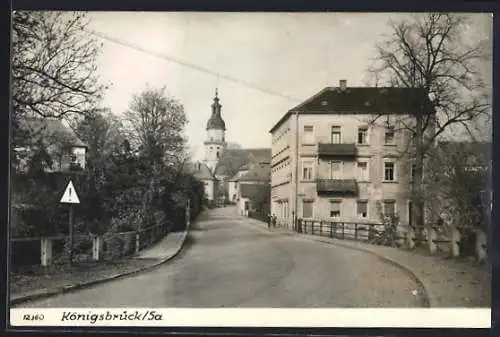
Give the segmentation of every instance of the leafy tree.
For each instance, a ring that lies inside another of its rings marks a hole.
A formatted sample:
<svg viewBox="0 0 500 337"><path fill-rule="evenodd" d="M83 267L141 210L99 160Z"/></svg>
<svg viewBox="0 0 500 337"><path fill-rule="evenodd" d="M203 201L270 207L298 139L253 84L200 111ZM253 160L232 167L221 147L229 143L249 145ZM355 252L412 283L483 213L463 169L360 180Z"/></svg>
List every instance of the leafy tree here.
<svg viewBox="0 0 500 337"><path fill-rule="evenodd" d="M110 176L106 176L106 170L115 168L111 158L120 153L120 147L124 140L124 136L122 132L120 123L109 111L103 110L93 110L76 120L73 126L75 132L78 137L87 144L87 165L84 186L85 192L82 205L84 209L83 213L87 221L92 232L97 233L104 231L112 213L104 208L103 199L103 189L107 182L107 179L115 177Z"/></svg>
<svg viewBox="0 0 500 337"><path fill-rule="evenodd" d="M468 31L470 21L466 16L454 14L429 13L416 15L410 20L392 23L392 34L378 44L375 65L370 71L380 83L385 83L391 86L416 89L412 101L417 110L410 118L402 117L395 123L412 138L408 151L415 160L414 175L412 190L413 223L419 229L424 227L423 178L424 160L437 138L450 128L457 125L468 127L481 116L486 115L490 112L490 94L484 80L484 75L480 71L483 63L489 61L490 39L466 41L464 33ZM374 119L374 123L382 118L384 111Z"/></svg>
<svg viewBox="0 0 500 337"><path fill-rule="evenodd" d="M181 166L186 159L187 155L185 140L183 133L187 120L183 107L177 100L167 95L164 88L157 89L149 88L133 97L129 109L125 114L129 131L129 137L132 141L132 145L138 150L139 155L147 164L149 182L144 194L142 212L144 218L151 214L147 209L157 200L160 193L160 179L167 173L167 169Z"/></svg>

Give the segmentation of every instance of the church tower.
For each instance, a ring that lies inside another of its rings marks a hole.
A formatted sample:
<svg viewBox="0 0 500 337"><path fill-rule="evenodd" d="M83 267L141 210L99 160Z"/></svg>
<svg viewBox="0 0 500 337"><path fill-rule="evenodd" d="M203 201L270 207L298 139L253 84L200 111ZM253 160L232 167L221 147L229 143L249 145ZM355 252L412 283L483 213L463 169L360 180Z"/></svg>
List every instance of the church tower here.
<svg viewBox="0 0 500 337"><path fill-rule="evenodd" d="M206 126L207 134L207 138L204 143L205 147L205 163L213 173L222 154L226 147L225 136L225 129L226 131L225 123L221 116L221 111L222 105L219 103L218 92L216 88L214 101L212 105L212 112Z"/></svg>

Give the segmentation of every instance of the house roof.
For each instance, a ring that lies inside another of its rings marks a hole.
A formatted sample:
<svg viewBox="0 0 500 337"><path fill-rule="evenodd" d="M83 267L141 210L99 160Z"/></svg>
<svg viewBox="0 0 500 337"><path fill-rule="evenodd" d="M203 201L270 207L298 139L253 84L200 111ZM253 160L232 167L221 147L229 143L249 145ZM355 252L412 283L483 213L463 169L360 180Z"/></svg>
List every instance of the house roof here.
<svg viewBox="0 0 500 337"><path fill-rule="evenodd" d="M215 180L214 176L207 165L205 163L199 162L195 162L190 165L190 171L197 179L202 180Z"/></svg>
<svg viewBox="0 0 500 337"><path fill-rule="evenodd" d="M259 181L261 182L266 181L270 181L270 165L268 164L259 164L261 165L256 165L248 172L241 177L240 177L239 181Z"/></svg>
<svg viewBox="0 0 500 337"><path fill-rule="evenodd" d="M88 146L76 135L72 129L65 125L64 125L62 121L58 119L44 118L31 118L20 121L20 128L29 132L30 137L43 139L47 142L52 143L63 143L70 144L71 146L86 147Z"/></svg>
<svg viewBox="0 0 500 337"><path fill-rule="evenodd" d="M254 199L258 197L264 193L267 193L267 191L269 187L267 185L259 184L241 184L240 187L240 193L242 198Z"/></svg>
<svg viewBox="0 0 500 337"><path fill-rule="evenodd" d="M219 102L219 100L217 92L216 91L216 95L214 99L214 103L212 105L212 114L207 123L206 129L208 130L211 129L226 130L225 122L224 121L221 116L221 110L222 106Z"/></svg>
<svg viewBox="0 0 500 337"><path fill-rule="evenodd" d="M215 169L215 174L229 177L233 177L238 171L244 168L244 165L247 165L251 163L269 163L271 160L271 148L256 148L254 149L228 149L224 151Z"/></svg>
<svg viewBox="0 0 500 337"><path fill-rule="evenodd" d="M379 87L348 87L343 90L337 87L327 87L297 106L288 111L272 128L269 132L273 132L277 128L293 113L304 114L351 114L355 113L364 114L368 113L373 114L379 113L388 114L404 114L415 113L420 110L419 105L423 98L430 109L430 100L423 89L411 88Z"/></svg>

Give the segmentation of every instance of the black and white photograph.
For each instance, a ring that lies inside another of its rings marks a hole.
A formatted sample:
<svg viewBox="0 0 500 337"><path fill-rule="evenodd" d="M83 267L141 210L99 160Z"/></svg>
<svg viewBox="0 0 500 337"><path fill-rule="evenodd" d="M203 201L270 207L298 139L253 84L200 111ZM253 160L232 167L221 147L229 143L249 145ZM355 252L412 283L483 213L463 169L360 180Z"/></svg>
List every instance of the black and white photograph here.
<svg viewBox="0 0 500 337"><path fill-rule="evenodd" d="M220 326L345 326L352 324L425 327L451 324L481 328L491 324L492 139L493 13L257 12L193 12L13 11L11 34L11 144L8 288L11 326ZM226 314L204 313L203 309L223 309ZM439 314L438 309L457 309L449 314Z"/></svg>

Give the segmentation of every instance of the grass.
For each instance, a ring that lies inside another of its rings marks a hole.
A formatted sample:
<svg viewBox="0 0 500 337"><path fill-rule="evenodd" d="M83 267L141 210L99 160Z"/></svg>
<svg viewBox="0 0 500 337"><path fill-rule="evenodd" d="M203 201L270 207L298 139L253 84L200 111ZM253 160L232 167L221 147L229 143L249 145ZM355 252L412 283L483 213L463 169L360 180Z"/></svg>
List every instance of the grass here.
<svg viewBox="0 0 500 337"><path fill-rule="evenodd" d="M158 261L154 259L136 259L131 258L115 261L89 262L79 263L71 268L67 266L63 267L51 267L33 266L24 268L10 273L9 281L10 285L10 295L16 297L42 291L47 291L61 288L73 285L98 280L104 278L110 277L117 274L129 272L155 264Z"/></svg>

